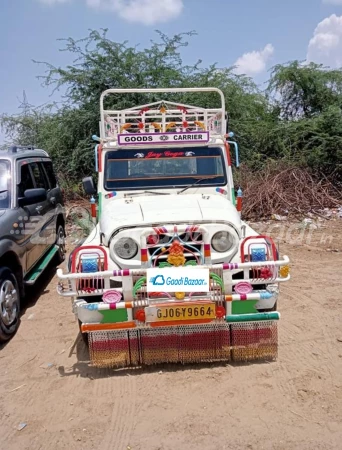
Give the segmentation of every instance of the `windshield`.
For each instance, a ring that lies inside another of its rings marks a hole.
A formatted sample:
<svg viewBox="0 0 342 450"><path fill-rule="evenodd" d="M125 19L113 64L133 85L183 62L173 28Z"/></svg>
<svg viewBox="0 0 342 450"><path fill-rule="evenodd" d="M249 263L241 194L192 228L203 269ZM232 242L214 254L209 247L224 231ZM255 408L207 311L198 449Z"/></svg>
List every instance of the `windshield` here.
<svg viewBox="0 0 342 450"><path fill-rule="evenodd" d="M181 147L176 149L165 149L157 148L147 149L110 151L106 154L105 171L105 189L109 190L124 189L154 188L158 187L167 188L171 187L188 186L203 178L203 182L199 183L200 186L217 186L227 184L222 149L219 147L197 147L185 148Z"/></svg>
<svg viewBox="0 0 342 450"><path fill-rule="evenodd" d="M10 183L11 179L10 172L10 165L8 161L0 159L0 209L8 209L10 206Z"/></svg>

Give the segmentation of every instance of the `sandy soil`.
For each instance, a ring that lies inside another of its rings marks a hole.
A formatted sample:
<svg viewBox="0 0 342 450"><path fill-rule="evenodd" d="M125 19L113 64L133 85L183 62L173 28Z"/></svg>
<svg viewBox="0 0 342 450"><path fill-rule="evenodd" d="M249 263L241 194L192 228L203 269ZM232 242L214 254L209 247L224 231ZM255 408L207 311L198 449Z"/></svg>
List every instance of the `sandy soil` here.
<svg viewBox="0 0 342 450"><path fill-rule="evenodd" d="M279 358L275 363L172 366L124 371L98 370L88 367L86 350L78 335L78 328L71 311L69 300L56 295L57 281L52 268L30 294L29 303L23 313L21 326L15 338L0 350L0 448L5 450L72 449L131 450L206 449L341 449L342 431L342 220L321 223L320 227L311 231L278 223L272 226L272 235L280 237L282 254L289 254L292 264L292 280L282 287L279 306L282 316L279 326ZM19 432L19 423L27 423ZM259 229L265 229L266 225L258 224Z"/></svg>

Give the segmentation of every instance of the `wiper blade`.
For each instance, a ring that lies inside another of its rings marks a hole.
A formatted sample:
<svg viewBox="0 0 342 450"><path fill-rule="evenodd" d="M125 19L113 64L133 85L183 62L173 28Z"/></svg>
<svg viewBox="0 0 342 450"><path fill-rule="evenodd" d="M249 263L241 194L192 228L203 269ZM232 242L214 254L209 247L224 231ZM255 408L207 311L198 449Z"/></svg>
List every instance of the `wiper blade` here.
<svg viewBox="0 0 342 450"><path fill-rule="evenodd" d="M196 182L187 186L177 193L178 194L180 194L186 190L190 188L194 187L198 184L203 181L214 179L223 176L221 175L216 175L214 176L206 177L198 179Z"/></svg>
<svg viewBox="0 0 342 450"><path fill-rule="evenodd" d="M6 190L1 190L0 193L1 194L5 192L8 192L8 189L4 189Z"/></svg>
<svg viewBox="0 0 342 450"><path fill-rule="evenodd" d="M127 196L131 196L145 194L162 195L170 195L170 193L169 192L147 191L137 191L139 192L128 193L124 195Z"/></svg>

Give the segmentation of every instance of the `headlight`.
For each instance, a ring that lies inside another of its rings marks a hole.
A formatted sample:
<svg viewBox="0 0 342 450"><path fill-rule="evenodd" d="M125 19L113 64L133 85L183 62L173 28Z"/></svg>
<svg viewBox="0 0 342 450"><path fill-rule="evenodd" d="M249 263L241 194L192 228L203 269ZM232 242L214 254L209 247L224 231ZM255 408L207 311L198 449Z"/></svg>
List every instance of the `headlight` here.
<svg viewBox="0 0 342 450"><path fill-rule="evenodd" d="M137 254L138 250L138 246L136 242L133 239L129 238L120 238L114 245L114 251L120 258L125 259L130 259L134 257Z"/></svg>
<svg viewBox="0 0 342 450"><path fill-rule="evenodd" d="M216 232L212 239L211 244L214 250L221 253L226 252L231 249L234 244L234 242L233 238L229 232L225 231Z"/></svg>

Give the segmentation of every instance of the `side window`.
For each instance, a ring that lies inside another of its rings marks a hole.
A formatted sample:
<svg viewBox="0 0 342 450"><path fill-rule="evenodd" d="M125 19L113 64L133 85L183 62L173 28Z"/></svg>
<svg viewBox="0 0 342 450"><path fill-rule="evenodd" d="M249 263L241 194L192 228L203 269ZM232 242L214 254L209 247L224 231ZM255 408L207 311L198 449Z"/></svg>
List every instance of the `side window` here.
<svg viewBox="0 0 342 450"><path fill-rule="evenodd" d="M50 189L53 189L57 187L57 181L54 172L53 168L52 163L51 161L46 161L42 163L43 166L50 185Z"/></svg>
<svg viewBox="0 0 342 450"><path fill-rule="evenodd" d="M6 161L2 160L1 162L0 160L0 209L6 209L10 207L10 202L11 182L11 176L10 165L8 161Z"/></svg>
<svg viewBox="0 0 342 450"><path fill-rule="evenodd" d="M43 172L43 170L40 164L35 162L34 163L30 163L30 165L32 172L36 188L43 188L48 190L49 188L46 177L45 176Z"/></svg>
<svg viewBox="0 0 342 450"><path fill-rule="evenodd" d="M34 187L33 181L30 170L28 164L26 164L21 166L20 173L20 183L18 186L18 197L22 197L24 196L24 192L28 189L33 189Z"/></svg>

